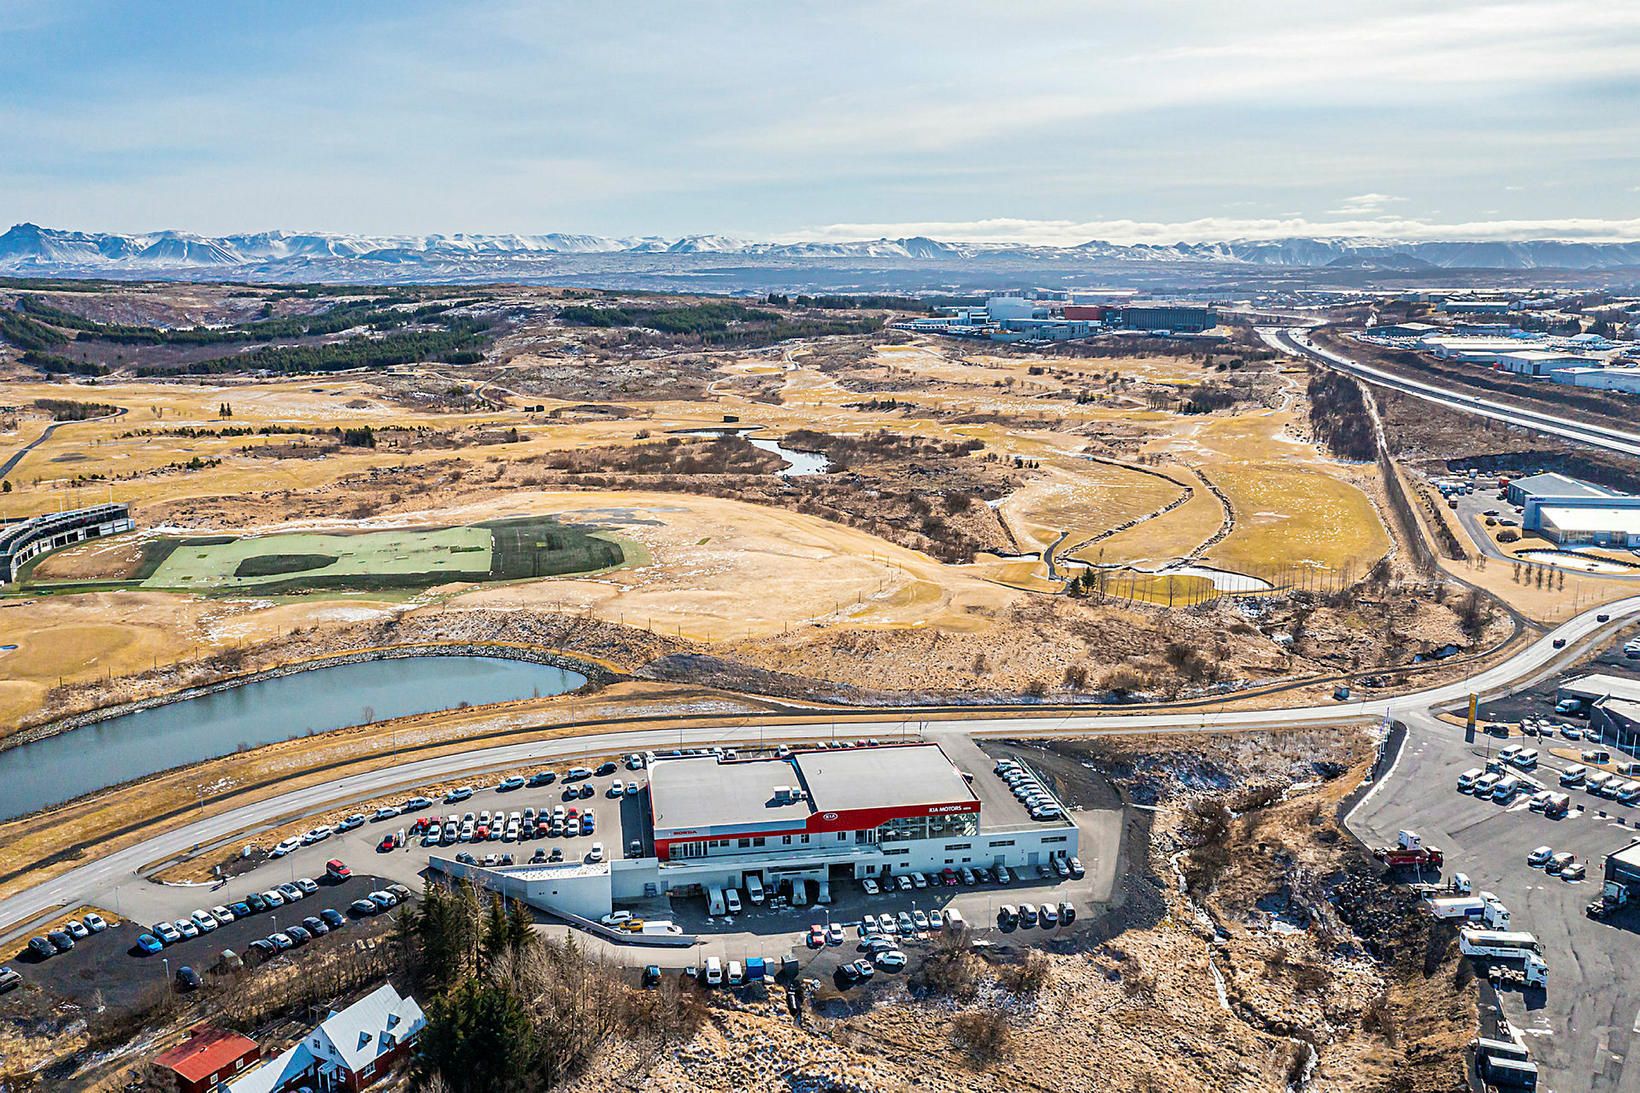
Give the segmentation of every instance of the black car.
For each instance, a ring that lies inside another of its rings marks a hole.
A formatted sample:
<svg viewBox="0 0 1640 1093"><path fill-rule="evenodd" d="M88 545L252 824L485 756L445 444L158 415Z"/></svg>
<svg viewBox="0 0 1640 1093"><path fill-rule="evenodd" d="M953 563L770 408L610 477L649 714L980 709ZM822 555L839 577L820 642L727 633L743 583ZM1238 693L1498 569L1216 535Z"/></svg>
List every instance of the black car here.
<svg viewBox="0 0 1640 1093"><path fill-rule="evenodd" d="M1597 615L1597 621L1602 623L1610 621L1610 614L1602 612Z"/></svg>
<svg viewBox="0 0 1640 1093"><path fill-rule="evenodd" d="M313 935L307 930L300 926L292 926L287 928L284 932L296 945L301 945L311 940Z"/></svg>
<svg viewBox="0 0 1640 1093"><path fill-rule="evenodd" d="M532 787L546 786L556 780L556 772L550 771L543 771L531 776L527 781L527 786Z"/></svg>
<svg viewBox="0 0 1640 1093"><path fill-rule="evenodd" d="M618 768L616 763L610 761L606 761L596 768L595 774L598 776L603 776L615 773Z"/></svg>
<svg viewBox="0 0 1640 1093"><path fill-rule="evenodd" d="M261 913L267 911L269 907L268 901L259 893L253 893L246 898L245 902L253 913Z"/></svg>
<svg viewBox="0 0 1640 1093"><path fill-rule="evenodd" d="M189 966L181 966L175 976L176 989L180 992L188 992L196 989L201 985L202 980L198 973Z"/></svg>
<svg viewBox="0 0 1640 1093"><path fill-rule="evenodd" d="M249 962L258 963L268 960L277 955L278 947L272 942L265 939L258 939L251 942L247 948L247 956L251 958Z"/></svg>
<svg viewBox="0 0 1640 1093"><path fill-rule="evenodd" d="M303 927L315 937L323 936L329 932L330 927L317 916L308 916L302 920Z"/></svg>
<svg viewBox="0 0 1640 1093"><path fill-rule="evenodd" d="M652 964L644 966L641 982L644 988L655 988L661 980L661 968L657 965Z"/></svg>
<svg viewBox="0 0 1640 1093"><path fill-rule="evenodd" d="M345 925L346 921L345 917L337 910L331 908L327 908L320 912L320 918L331 928L339 928Z"/></svg>
<svg viewBox="0 0 1640 1093"><path fill-rule="evenodd" d="M30 939L27 948L29 953L39 959L47 959L54 955L57 951L50 941L42 936L37 936Z"/></svg>
<svg viewBox="0 0 1640 1093"><path fill-rule="evenodd" d="M66 952L74 948L74 941L72 937L67 931L59 930L48 933L47 938L58 952Z"/></svg>
<svg viewBox="0 0 1640 1093"><path fill-rule="evenodd" d="M595 789L589 782L580 787L579 797L583 799L592 798L595 794Z"/></svg>

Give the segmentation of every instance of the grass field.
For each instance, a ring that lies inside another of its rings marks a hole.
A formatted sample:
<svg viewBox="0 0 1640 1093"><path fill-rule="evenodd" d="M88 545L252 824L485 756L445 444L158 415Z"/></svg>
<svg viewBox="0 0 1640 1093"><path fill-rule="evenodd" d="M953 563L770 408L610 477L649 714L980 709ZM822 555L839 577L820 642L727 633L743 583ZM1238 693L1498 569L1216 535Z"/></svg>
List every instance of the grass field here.
<svg viewBox="0 0 1640 1093"><path fill-rule="evenodd" d="M141 588L159 590L291 592L318 589L382 590L421 587L455 581L505 580L593 572L621 564L625 560L620 544L581 527L562 524L549 517L525 517L469 526L429 529L404 529L338 534L299 532L240 538L218 537L162 540L148 545L140 570Z"/></svg>

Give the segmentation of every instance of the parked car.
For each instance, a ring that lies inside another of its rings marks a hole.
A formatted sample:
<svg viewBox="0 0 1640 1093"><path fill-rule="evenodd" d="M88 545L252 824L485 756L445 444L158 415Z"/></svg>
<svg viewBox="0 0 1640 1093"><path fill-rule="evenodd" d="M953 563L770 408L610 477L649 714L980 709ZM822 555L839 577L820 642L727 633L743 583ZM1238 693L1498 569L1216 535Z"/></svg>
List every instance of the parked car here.
<svg viewBox="0 0 1640 1093"><path fill-rule="evenodd" d="M284 931L289 938L297 945L304 944L312 939L312 934L302 926L290 926Z"/></svg>
<svg viewBox="0 0 1640 1093"><path fill-rule="evenodd" d="M177 970L175 977L175 984L177 991L185 993L196 989L201 985L202 980L198 973L190 966L184 965Z"/></svg>
<svg viewBox="0 0 1640 1093"><path fill-rule="evenodd" d="M1555 855L1552 847L1545 845L1536 848L1529 853L1526 860L1528 865L1535 867L1544 865Z"/></svg>
<svg viewBox="0 0 1640 1093"><path fill-rule="evenodd" d="M93 933L100 933L107 929L107 922L98 914L94 912L85 915L82 920L85 926Z"/></svg>
<svg viewBox="0 0 1640 1093"><path fill-rule="evenodd" d="M23 983L23 977L11 967L0 967L0 994L6 993Z"/></svg>
<svg viewBox="0 0 1640 1093"><path fill-rule="evenodd" d="M898 971L903 969L908 961L905 953L897 949L892 949L873 954L872 961L877 969L885 971Z"/></svg>
<svg viewBox="0 0 1640 1093"><path fill-rule="evenodd" d="M870 896L875 896L880 893L880 889L877 883L873 878L867 877L862 880L862 888L865 893Z"/></svg>
<svg viewBox="0 0 1640 1093"><path fill-rule="evenodd" d="M152 933L144 932L137 937L136 948L145 955L151 955L161 952L164 947L164 943Z"/></svg>
<svg viewBox="0 0 1640 1093"><path fill-rule="evenodd" d="M283 932L279 932L269 936L266 940L273 944L279 952L284 952L294 948L296 943L291 936Z"/></svg>
<svg viewBox="0 0 1640 1093"><path fill-rule="evenodd" d="M381 908L372 900L368 898L360 898L352 902L349 906L349 910L356 915L367 916L376 914Z"/></svg>
<svg viewBox="0 0 1640 1093"><path fill-rule="evenodd" d="M58 952L67 952L73 949L75 945L74 939L65 930L56 930L48 933L46 937Z"/></svg>
<svg viewBox="0 0 1640 1093"><path fill-rule="evenodd" d="M332 908L326 908L321 911L319 916L326 925L333 929L339 928L346 925L346 918L339 912Z"/></svg>
<svg viewBox="0 0 1640 1093"><path fill-rule="evenodd" d="M64 925L64 929L76 940L82 940L90 936L90 931L80 920L68 920Z"/></svg>
<svg viewBox="0 0 1640 1093"><path fill-rule="evenodd" d="M526 784L526 779L521 776L513 776L503 779L497 786L497 792L508 792L523 788Z"/></svg>
<svg viewBox="0 0 1640 1093"><path fill-rule="evenodd" d="M196 938L200 935L199 926L190 919L175 920L173 924L179 933L186 939Z"/></svg>
<svg viewBox="0 0 1640 1093"><path fill-rule="evenodd" d="M398 901L391 893L381 890L370 892L368 898L378 909L383 911L388 910L395 906Z"/></svg>
<svg viewBox="0 0 1640 1093"><path fill-rule="evenodd" d="M49 939L43 936L37 936L30 939L27 946L27 951L37 959L46 959L55 955L57 951Z"/></svg>

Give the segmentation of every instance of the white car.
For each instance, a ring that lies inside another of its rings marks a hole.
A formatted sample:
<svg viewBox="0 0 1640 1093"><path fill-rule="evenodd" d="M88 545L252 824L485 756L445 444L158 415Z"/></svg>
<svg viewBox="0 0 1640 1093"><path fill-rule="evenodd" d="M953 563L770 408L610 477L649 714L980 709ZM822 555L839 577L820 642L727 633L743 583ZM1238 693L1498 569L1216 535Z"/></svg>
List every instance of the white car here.
<svg viewBox="0 0 1640 1093"><path fill-rule="evenodd" d="M623 910L613 912L602 917L599 921L604 925L610 927L619 927L632 920L633 912Z"/></svg>
<svg viewBox="0 0 1640 1093"><path fill-rule="evenodd" d="M365 814L357 813L348 816L335 825L334 832L341 833L353 830L363 825L366 821Z"/></svg>
<svg viewBox="0 0 1640 1093"><path fill-rule="evenodd" d="M872 962L879 970L892 971L903 969L908 962L905 954L896 948L875 954L872 958Z"/></svg>
<svg viewBox="0 0 1640 1093"><path fill-rule="evenodd" d="M299 839L292 838L280 841L270 853L270 858L280 858L297 849L302 845Z"/></svg>
<svg viewBox="0 0 1640 1093"><path fill-rule="evenodd" d="M98 933L107 929L109 924L99 915L93 912L85 915L82 920L85 926L93 933Z"/></svg>
<svg viewBox="0 0 1640 1093"><path fill-rule="evenodd" d="M192 912L190 916L201 932L212 932L219 926L217 920L206 911L199 909Z"/></svg>
<svg viewBox="0 0 1640 1093"><path fill-rule="evenodd" d="M625 785L622 779L615 779L611 783L607 791L607 796L611 798L619 797L623 795L625 791Z"/></svg>
<svg viewBox="0 0 1640 1093"><path fill-rule="evenodd" d="M862 888L865 894L873 896L878 895L880 891L878 884L873 878L867 877L862 880Z"/></svg>
<svg viewBox="0 0 1640 1093"><path fill-rule="evenodd" d="M312 845L329 838L333 833L333 829L328 826L320 826L306 832L300 839L301 845Z"/></svg>
<svg viewBox="0 0 1640 1093"><path fill-rule="evenodd" d="M225 925L234 921L235 917L233 913L228 907L219 905L210 908L210 915L217 920L219 924Z"/></svg>
<svg viewBox="0 0 1640 1093"><path fill-rule="evenodd" d="M1553 857L1554 851L1550 846L1539 846L1529 853L1527 860L1528 866L1543 866Z"/></svg>
<svg viewBox="0 0 1640 1093"><path fill-rule="evenodd" d="M602 842L594 842L586 855L585 860L589 863L601 863L604 859L604 846Z"/></svg>
<svg viewBox="0 0 1640 1093"><path fill-rule="evenodd" d="M371 821L376 822L385 821L396 817L401 813L398 808L391 806L385 806L377 809L370 816Z"/></svg>

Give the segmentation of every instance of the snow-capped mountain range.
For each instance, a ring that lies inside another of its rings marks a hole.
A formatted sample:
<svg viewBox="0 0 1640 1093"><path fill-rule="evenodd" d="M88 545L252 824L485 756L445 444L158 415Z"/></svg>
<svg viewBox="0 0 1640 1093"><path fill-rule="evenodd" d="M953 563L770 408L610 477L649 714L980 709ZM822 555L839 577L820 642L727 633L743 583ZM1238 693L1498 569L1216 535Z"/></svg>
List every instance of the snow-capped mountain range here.
<svg viewBox="0 0 1640 1093"><path fill-rule="evenodd" d="M1298 238L1167 244L1118 244L1094 240L1075 246L948 242L922 237L834 242L761 242L718 235L618 238L565 233L374 236L276 231L208 237L177 231L130 234L77 232L23 223L0 235L0 271L8 274L230 280L388 282L451 280L541 280L584 272L713 277L725 270L848 266L857 272L871 268L1087 268L1181 266L1277 270L1538 270L1603 271L1640 270L1640 242L1585 242L1564 240L1403 242L1361 238Z"/></svg>

